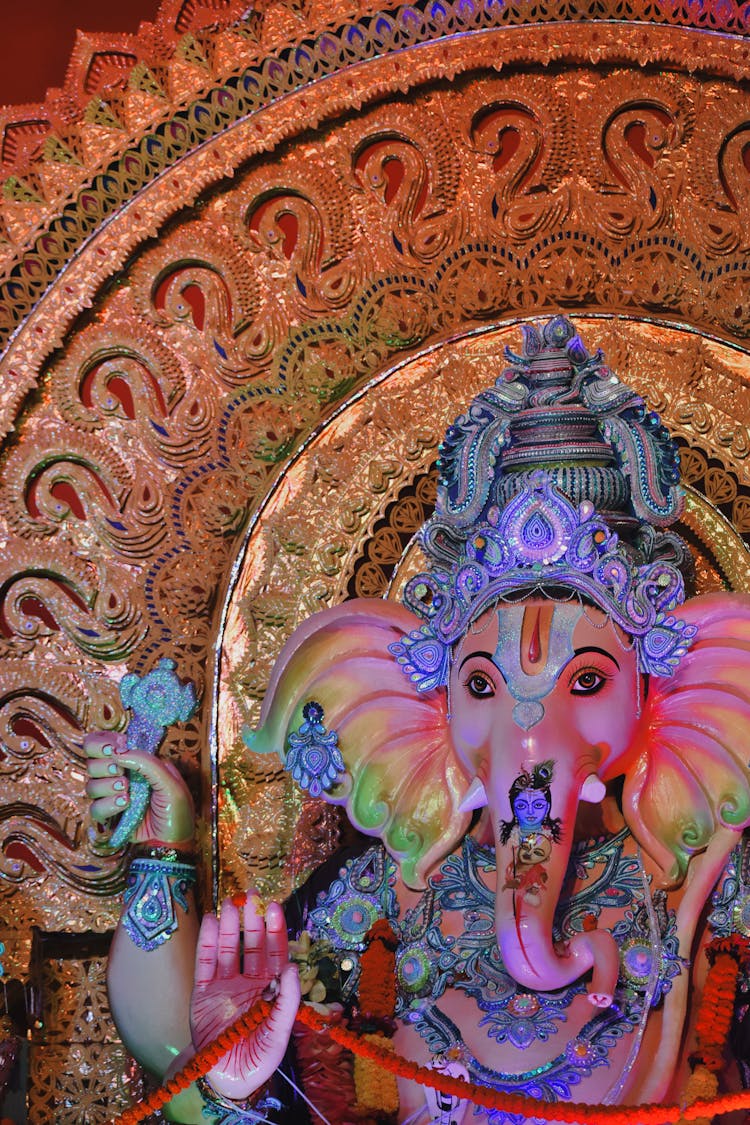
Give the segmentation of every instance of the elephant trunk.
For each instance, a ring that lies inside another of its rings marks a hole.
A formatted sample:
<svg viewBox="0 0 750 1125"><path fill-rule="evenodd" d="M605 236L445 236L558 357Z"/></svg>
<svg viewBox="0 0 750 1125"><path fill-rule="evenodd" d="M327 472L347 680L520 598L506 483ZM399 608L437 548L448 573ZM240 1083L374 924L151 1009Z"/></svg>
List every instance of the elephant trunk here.
<svg viewBox="0 0 750 1125"><path fill-rule="evenodd" d="M577 934L563 942L553 942L553 921L568 865L579 798L586 782L572 773L567 779L556 764L553 783L549 788L515 792L511 786L509 796L496 794L495 810L509 807L510 820L495 818L497 868L496 929L498 944L507 971L522 988L536 991L555 990L568 986L588 972L593 970L588 992L590 1001L599 1008L611 1005L619 967L617 947L611 935L603 930ZM546 793L546 818L538 823L519 812L525 799L530 804L534 794Z"/></svg>

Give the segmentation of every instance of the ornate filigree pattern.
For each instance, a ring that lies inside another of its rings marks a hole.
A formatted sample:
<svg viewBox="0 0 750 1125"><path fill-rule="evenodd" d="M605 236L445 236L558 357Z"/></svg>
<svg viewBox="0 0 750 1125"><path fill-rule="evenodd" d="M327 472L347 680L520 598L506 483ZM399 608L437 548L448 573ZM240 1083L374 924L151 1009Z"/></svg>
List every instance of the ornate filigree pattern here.
<svg viewBox="0 0 750 1125"><path fill-rule="evenodd" d="M103 146L106 168L91 172L64 212L44 219L46 226L0 284L0 326L8 334L31 309L50 326L9 348L3 370L16 384L6 403L6 423L64 328L101 285L162 222L251 157L337 113L358 115L358 125L340 136L354 150L347 161L304 160L302 178L295 168L300 154L271 161L277 181L265 194L254 192L237 218L242 238L287 263L284 278L301 313L356 309L357 279L396 265L451 285L466 268L484 273L481 299L472 289L457 314L478 316L584 302L624 311L638 308L712 324L719 334L743 339L747 332L743 218L748 191L745 161L747 106L735 83L747 67L742 40L726 40L715 54L685 30L621 27L616 47L589 27L528 28L523 54L532 65L569 60L577 76L546 75L479 82L395 111L359 115L363 101L459 73L501 69L515 60L515 39L503 33L511 6L445 8L439 20L416 5L377 18L351 19L290 50L280 50L238 74L236 65L209 93L148 128L142 121L136 147ZM191 300L205 301L199 287L184 296L191 267L206 281L205 264L189 262L160 295L167 315L192 318ZM637 67L650 59L668 68L714 70L712 80L676 78L615 69L629 54ZM223 285L213 278L213 314L227 316L231 290L229 266ZM508 276L499 288L492 268L481 270L481 257L497 258ZM398 55L414 45L421 48L406 76ZM267 356L273 341L249 335L253 353ZM596 69L578 67L582 36ZM371 238L356 237L362 225L378 234L376 262ZM129 127L109 123L120 146ZM65 264L65 285L49 287ZM8 188L6 208L20 206Z"/></svg>
<svg viewBox="0 0 750 1125"><path fill-rule="evenodd" d="M30 1046L28 1112L34 1122L59 1122L68 1125L106 1125L118 1109L122 1110L143 1093L143 1077L113 1033L106 983L106 956L90 956L79 960L71 958L45 958L38 967L37 987L41 987L45 1018L43 1027L35 1032Z"/></svg>
<svg viewBox="0 0 750 1125"><path fill-rule="evenodd" d="M294 625L311 611L355 593L396 593L422 564L410 537L432 504L430 468L445 423L486 383L514 319L561 308L591 318L582 330L663 416L682 443L691 498L685 517L701 584L748 588L747 560L736 532L750 527L750 388L747 248L750 142L746 13L735 1L701 6L618 0L600 24L601 5L552 0L531 18L524 4L433 3L396 6L276 2L250 12L235 0L169 0L136 37L81 36L64 90L51 92L43 106L2 111L0 234L0 329L8 343L0 362L0 532L3 544L0 594L0 766L5 804L0 810L0 894L16 927L6 934L6 972L25 973L31 927L107 931L119 915L123 857L107 855L86 813L81 743L85 729L121 729L125 719L115 685L126 670L142 673L169 656L202 693L201 712L185 726L169 732L162 752L180 764L200 800L205 851L213 841L207 745L213 745L220 771L220 856L227 887L252 877L267 890L282 890L333 847L341 830L336 810L293 793L279 765L247 758L241 726L255 717L273 657ZM63 1120L51 1104L75 1106L73 1121L95 1113L94 1087L62 1076L84 1073L50 1041L35 1055L35 1121ZM107 1074L126 1073L104 1016L87 1059ZM222 613L244 537L244 565L225 620ZM218 683L212 658L218 643L225 649Z"/></svg>

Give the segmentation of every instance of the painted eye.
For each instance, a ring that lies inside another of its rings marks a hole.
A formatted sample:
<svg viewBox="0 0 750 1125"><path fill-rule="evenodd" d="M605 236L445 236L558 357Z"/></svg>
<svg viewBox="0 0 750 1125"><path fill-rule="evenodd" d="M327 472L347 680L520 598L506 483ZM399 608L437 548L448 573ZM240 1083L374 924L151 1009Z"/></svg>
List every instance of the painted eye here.
<svg viewBox="0 0 750 1125"><path fill-rule="evenodd" d="M466 686L470 694L476 698L486 698L493 697L495 693L494 686L489 678L481 672L473 672L466 681Z"/></svg>
<svg viewBox="0 0 750 1125"><path fill-rule="evenodd" d="M591 669L584 669L574 677L571 686L571 694L592 695L600 691L607 681L607 677L598 671Z"/></svg>

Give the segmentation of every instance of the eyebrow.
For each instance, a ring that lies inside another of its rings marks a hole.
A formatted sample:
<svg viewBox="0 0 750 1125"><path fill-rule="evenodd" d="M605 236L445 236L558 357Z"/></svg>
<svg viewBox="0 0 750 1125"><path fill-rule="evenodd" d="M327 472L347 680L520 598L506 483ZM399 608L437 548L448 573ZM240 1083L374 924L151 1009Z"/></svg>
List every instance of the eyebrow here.
<svg viewBox="0 0 750 1125"><path fill-rule="evenodd" d="M588 653L597 653L606 657L614 663L618 670L620 670L619 662L616 659L611 653L603 649L593 646L588 646L575 649L574 654L576 656Z"/></svg>
<svg viewBox="0 0 750 1125"><path fill-rule="evenodd" d="M495 664L491 654L482 650L470 652L462 661L459 666L459 671L467 661L476 657L484 657L492 663Z"/></svg>

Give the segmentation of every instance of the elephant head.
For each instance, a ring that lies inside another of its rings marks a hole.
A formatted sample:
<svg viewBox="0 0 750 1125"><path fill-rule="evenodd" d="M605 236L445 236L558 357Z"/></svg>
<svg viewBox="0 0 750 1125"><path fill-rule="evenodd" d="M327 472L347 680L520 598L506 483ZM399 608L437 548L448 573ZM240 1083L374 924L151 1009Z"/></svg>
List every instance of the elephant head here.
<svg viewBox="0 0 750 1125"><path fill-rule="evenodd" d="M511 364L449 427L439 450L437 503L419 538L428 566L405 585L404 607L358 600L318 615L301 627L281 653L251 747L292 754L295 770L306 749L336 766L326 772L328 800L345 805L351 821L363 831L381 838L410 886L419 888L469 828L472 810L485 803L497 850L496 933L507 969L524 988L557 989L593 969L589 996L595 1004L609 1004L619 969L614 941L607 931L578 935L562 950L552 944L553 916L564 882L580 800L600 800L608 782L624 775L622 813L634 836L656 864L665 885L681 883L696 852L709 852L697 885L709 894L712 863L723 862L733 835L750 822L750 773L746 746L750 725L750 599L719 594L684 602L687 546L667 529L680 513L679 452L659 418L605 366L601 352L591 354L564 316L542 325L524 325L522 355L505 351ZM318 746L303 709L309 703L339 739L317 727Z"/></svg>
<svg viewBox="0 0 750 1125"><path fill-rule="evenodd" d="M552 943L552 922L568 862L580 800L600 800L605 784L624 774L623 815L635 838L660 868L664 885L680 883L693 855L704 850L720 827L739 833L750 821L750 777L746 749L750 727L750 597L716 594L687 601L679 612L699 632L673 676L643 676L630 638L601 611L577 600L553 601L535 597L518 604L497 603L475 620L453 649L449 684L416 694L388 648L415 625L408 610L386 601L355 600L315 615L297 630L279 656L263 707L260 730L247 737L251 749L281 754L303 721L303 707L313 700L322 707L326 726L336 731L346 773L324 798L344 806L353 825L380 839L399 865L405 884L418 889L469 829L473 809L485 802L497 849L496 934L507 969L524 988L559 989L593 968L589 995L594 1003L609 1004L617 974L617 952L608 932L583 933L562 950Z"/></svg>

